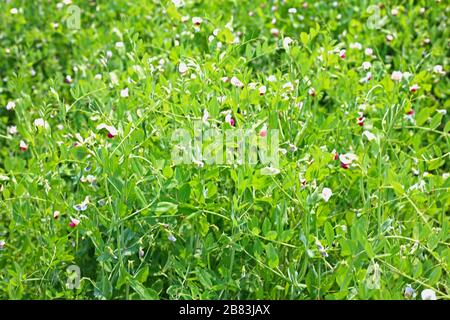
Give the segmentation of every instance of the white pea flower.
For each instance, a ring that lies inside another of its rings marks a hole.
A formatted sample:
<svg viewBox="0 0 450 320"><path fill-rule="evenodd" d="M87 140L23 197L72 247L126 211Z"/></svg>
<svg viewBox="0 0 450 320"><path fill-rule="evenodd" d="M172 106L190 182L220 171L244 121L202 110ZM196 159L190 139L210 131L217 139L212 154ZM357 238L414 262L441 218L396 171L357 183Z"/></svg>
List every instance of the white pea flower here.
<svg viewBox="0 0 450 320"><path fill-rule="evenodd" d="M238 77L233 76L230 81L231 84L236 87L241 88L245 85L237 78Z"/></svg>
<svg viewBox="0 0 450 320"><path fill-rule="evenodd" d="M426 289L421 292L421 296L422 300L437 300L436 294L433 290L429 289Z"/></svg>
<svg viewBox="0 0 450 320"><path fill-rule="evenodd" d="M376 136L372 133L371 132L366 130L366 131L363 132L363 136L367 136L365 137L370 141L374 140L375 138L376 140Z"/></svg>
<svg viewBox="0 0 450 320"><path fill-rule="evenodd" d="M13 135L17 134L18 130L17 132L17 127L15 126L8 126L7 129L7 133L11 135Z"/></svg>
<svg viewBox="0 0 450 320"><path fill-rule="evenodd" d="M48 125L48 124L45 120L41 118L38 118L34 120L34 126L38 128L43 127L47 127Z"/></svg>
<svg viewBox="0 0 450 320"><path fill-rule="evenodd" d="M364 63L363 61L362 67L365 71L369 70L371 67L372 66L370 62L366 61Z"/></svg>
<svg viewBox="0 0 450 320"><path fill-rule="evenodd" d="M183 75L188 71L188 67L187 66L184 62L180 62L178 69L179 72Z"/></svg>
<svg viewBox="0 0 450 320"><path fill-rule="evenodd" d="M15 109L16 105L14 101L9 101L6 106L6 110L10 111L11 110Z"/></svg>
<svg viewBox="0 0 450 320"><path fill-rule="evenodd" d="M366 54L364 55L371 56L373 55L373 49L371 48L366 48L364 52Z"/></svg>
<svg viewBox="0 0 450 320"><path fill-rule="evenodd" d="M122 91L121 89L120 96L123 98L125 98L129 96L129 91L128 87L124 89Z"/></svg>
<svg viewBox="0 0 450 320"><path fill-rule="evenodd" d="M328 202L333 193L332 194L332 190L329 188L323 188L321 195L321 196L325 202Z"/></svg>
<svg viewBox="0 0 450 320"><path fill-rule="evenodd" d="M403 76L403 75L401 71L393 71L393 73L391 75L391 79L395 81L401 81Z"/></svg>
<svg viewBox="0 0 450 320"><path fill-rule="evenodd" d="M289 45L293 42L293 39L289 37L285 37L283 40L283 48L287 51L289 49Z"/></svg>
<svg viewBox="0 0 450 320"><path fill-rule="evenodd" d="M433 67L434 74L435 73L442 75L445 75L446 73L443 69L442 65L437 65Z"/></svg>
<svg viewBox="0 0 450 320"><path fill-rule="evenodd" d="M352 42L349 46L351 50L352 49L361 50L362 48L362 47L361 43L357 42L353 43Z"/></svg>
<svg viewBox="0 0 450 320"><path fill-rule="evenodd" d="M261 96L265 95L267 90L266 86L262 85L259 89L259 95Z"/></svg>

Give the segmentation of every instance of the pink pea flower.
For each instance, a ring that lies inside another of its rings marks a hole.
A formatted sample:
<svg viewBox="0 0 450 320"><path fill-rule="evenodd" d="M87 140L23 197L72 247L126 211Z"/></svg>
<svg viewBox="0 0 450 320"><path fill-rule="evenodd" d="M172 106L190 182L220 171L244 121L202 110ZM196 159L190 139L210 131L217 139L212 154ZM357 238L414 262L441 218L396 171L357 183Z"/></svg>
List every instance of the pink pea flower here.
<svg viewBox="0 0 450 320"><path fill-rule="evenodd" d="M69 75L67 75L64 80L65 83L70 84L74 81L73 80L71 76Z"/></svg>
<svg viewBox="0 0 450 320"><path fill-rule="evenodd" d="M259 94L260 96L264 96L267 90L266 85L265 87L264 85L260 87L259 90Z"/></svg>
<svg viewBox="0 0 450 320"><path fill-rule="evenodd" d="M229 123L232 127L233 126L235 125L235 121L232 117L231 114L227 114L225 118L225 122Z"/></svg>
<svg viewBox="0 0 450 320"><path fill-rule="evenodd" d="M339 154L335 149L332 151L333 157L334 160L338 160L339 158Z"/></svg>
<svg viewBox="0 0 450 320"><path fill-rule="evenodd" d="M339 155L339 159L341 163L341 167L347 170L352 163L352 162L358 159L358 158L355 154L351 153L345 153L347 154L343 154Z"/></svg>
<svg viewBox="0 0 450 320"><path fill-rule="evenodd" d="M103 123L99 125L95 128L98 130L106 129L108 132L108 138L114 138L118 133L117 129L115 127L106 125L106 124Z"/></svg>
<svg viewBox="0 0 450 320"><path fill-rule="evenodd" d="M357 118L357 123L359 126L363 126L364 125L365 117L361 115L361 116Z"/></svg>
<svg viewBox="0 0 450 320"><path fill-rule="evenodd" d="M28 146L22 139L19 144L20 150L22 151L26 151L28 148Z"/></svg>
<svg viewBox="0 0 450 320"><path fill-rule="evenodd" d="M261 130L260 129L259 135L262 137L266 137L267 135L267 127L265 124Z"/></svg>
<svg viewBox="0 0 450 320"><path fill-rule="evenodd" d="M410 92L414 92L413 93L417 91L420 87L418 84L414 84L409 88Z"/></svg>
<svg viewBox="0 0 450 320"><path fill-rule="evenodd" d="M193 17L192 19L192 23L196 26L200 26L203 21L203 19L199 17Z"/></svg>
<svg viewBox="0 0 450 320"><path fill-rule="evenodd" d="M276 28L272 28L270 31L270 33L273 35L271 36L278 37L279 35L279 30Z"/></svg>
<svg viewBox="0 0 450 320"><path fill-rule="evenodd" d="M346 50L340 50L339 54L340 58L345 59L346 57Z"/></svg>
<svg viewBox="0 0 450 320"><path fill-rule="evenodd" d="M77 227L80 222L80 220L73 218L71 218L69 223L69 227L72 228L73 228Z"/></svg>

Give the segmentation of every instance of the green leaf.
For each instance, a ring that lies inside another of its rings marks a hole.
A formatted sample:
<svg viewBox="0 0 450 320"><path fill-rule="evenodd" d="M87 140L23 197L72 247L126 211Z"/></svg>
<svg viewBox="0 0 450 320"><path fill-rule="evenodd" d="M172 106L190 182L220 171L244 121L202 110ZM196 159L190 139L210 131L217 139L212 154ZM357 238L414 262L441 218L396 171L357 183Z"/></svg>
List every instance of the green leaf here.
<svg viewBox="0 0 450 320"><path fill-rule="evenodd" d="M170 202L159 202L155 211L155 212L157 215L166 214L175 214L177 211L178 205Z"/></svg>
<svg viewBox="0 0 450 320"><path fill-rule="evenodd" d="M276 250L271 243L270 243L266 245L266 251L268 262L269 267L274 268L275 268L278 266L279 262L279 258L277 254Z"/></svg>
<svg viewBox="0 0 450 320"><path fill-rule="evenodd" d="M333 243L334 239L334 230L331 224L332 223L326 222L324 226L325 234L325 236L329 245L331 245Z"/></svg>

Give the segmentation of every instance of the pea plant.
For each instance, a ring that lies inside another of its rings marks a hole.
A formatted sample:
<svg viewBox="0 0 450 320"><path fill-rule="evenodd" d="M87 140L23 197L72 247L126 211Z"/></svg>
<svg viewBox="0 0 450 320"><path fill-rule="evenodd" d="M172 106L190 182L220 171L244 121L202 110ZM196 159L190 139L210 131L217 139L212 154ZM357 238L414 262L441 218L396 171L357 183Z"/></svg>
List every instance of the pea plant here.
<svg viewBox="0 0 450 320"><path fill-rule="evenodd" d="M0 298L5 299L373 299L449 299L450 249L450 166L449 77L449 4L445 1L368 0L316 1L148 0L143 1L9 0L0 2Z"/></svg>

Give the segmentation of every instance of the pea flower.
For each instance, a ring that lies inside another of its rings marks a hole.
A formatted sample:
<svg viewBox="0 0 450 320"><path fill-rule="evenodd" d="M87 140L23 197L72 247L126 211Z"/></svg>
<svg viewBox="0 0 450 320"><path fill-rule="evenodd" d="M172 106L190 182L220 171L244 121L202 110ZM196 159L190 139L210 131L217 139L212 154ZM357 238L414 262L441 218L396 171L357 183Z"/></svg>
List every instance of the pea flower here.
<svg viewBox="0 0 450 320"><path fill-rule="evenodd" d="M410 92L414 92L413 93L417 91L420 87L418 84L414 84L409 88Z"/></svg>
<svg viewBox="0 0 450 320"><path fill-rule="evenodd" d="M22 139L19 144L20 150L25 151L28 149L28 146Z"/></svg>
<svg viewBox="0 0 450 320"><path fill-rule="evenodd" d="M192 23L196 26L200 26L202 24L203 20L202 18L198 17L193 17L192 19Z"/></svg>
<svg viewBox="0 0 450 320"><path fill-rule="evenodd" d="M262 85L259 89L259 94L260 96L264 96L267 90L266 86Z"/></svg>
<svg viewBox="0 0 450 320"><path fill-rule="evenodd" d="M359 158L354 154L352 153L345 153L347 154L343 154L339 155L339 159L341 163L341 167L345 169L348 169L351 164Z"/></svg>
<svg viewBox="0 0 450 320"><path fill-rule="evenodd" d="M168 240L172 242L176 242L177 239L175 237L175 235L174 237L171 233L168 237Z"/></svg>
<svg viewBox="0 0 450 320"><path fill-rule="evenodd" d="M323 257L328 257L328 254L322 244L318 239L316 239L315 243L320 253Z"/></svg>
<svg viewBox="0 0 450 320"><path fill-rule="evenodd" d="M6 110L10 111L14 109L15 109L16 105L14 101L9 101L6 106Z"/></svg>
<svg viewBox="0 0 450 320"><path fill-rule="evenodd" d="M80 222L80 220L74 218L70 218L69 226L70 228L74 228L77 227Z"/></svg>
<svg viewBox="0 0 450 320"><path fill-rule="evenodd" d="M241 88L245 85L237 78L238 77L233 76L230 81L231 84L236 87Z"/></svg>
<svg viewBox="0 0 450 320"><path fill-rule="evenodd" d="M235 121L232 117L230 113L228 114L227 114L225 118L225 122L229 123L232 127L233 126L235 125Z"/></svg>
<svg viewBox="0 0 450 320"><path fill-rule="evenodd" d="M96 181L96 177L92 175L87 175L86 177L84 176L81 177L80 180L82 183L88 182L90 184L94 184Z"/></svg>
<svg viewBox="0 0 450 320"><path fill-rule="evenodd" d="M98 130L106 129L108 132L108 138L115 138L113 137L117 136L118 132L116 128L112 126L107 125L103 123L99 125L95 128Z"/></svg>
<svg viewBox="0 0 450 320"><path fill-rule="evenodd" d="M86 210L89 203L89 196L85 196L87 197L79 204L74 205L73 208L77 211L84 211Z"/></svg>
<svg viewBox="0 0 450 320"><path fill-rule="evenodd" d="M367 71L368 70L371 68L371 63L367 61L366 61L364 62L363 62L362 66L363 70Z"/></svg>
<svg viewBox="0 0 450 320"><path fill-rule="evenodd" d="M369 56L373 56L373 49L371 48L366 48L364 52L365 54L365 55Z"/></svg>
<svg viewBox="0 0 450 320"><path fill-rule="evenodd" d="M4 249L4 248L6 244L7 243L3 240L0 240L0 249Z"/></svg>
<svg viewBox="0 0 450 320"><path fill-rule="evenodd" d="M294 86L293 86L292 82L288 82L284 84L283 84L282 88L285 89L287 89L287 91L292 91L294 90Z"/></svg>
<svg viewBox="0 0 450 320"><path fill-rule="evenodd" d="M67 75L64 80L65 83L70 84L74 81L73 80L71 76L69 75Z"/></svg>
<svg viewBox="0 0 450 320"><path fill-rule="evenodd" d="M138 251L139 258L143 258L145 256L145 252L141 246Z"/></svg>
<svg viewBox="0 0 450 320"><path fill-rule="evenodd" d="M308 88L308 94L313 97L316 96L316 92L314 88L310 88L309 90Z"/></svg>
<svg viewBox="0 0 450 320"><path fill-rule="evenodd" d="M289 45L293 42L293 39L289 37L285 37L283 40L283 48L287 51L289 49Z"/></svg>
<svg viewBox="0 0 450 320"><path fill-rule="evenodd" d="M352 43L349 45L350 49L361 50L362 48L362 47L361 43L357 42L353 43Z"/></svg>
<svg viewBox="0 0 450 320"><path fill-rule="evenodd" d="M391 75L391 79L395 81L401 81L403 76L402 72L400 71L394 71Z"/></svg>
<svg viewBox="0 0 450 320"><path fill-rule="evenodd" d="M178 71L179 69L180 74L184 75L188 70L188 69L187 65L183 62L182 61L179 65Z"/></svg>
<svg viewBox="0 0 450 320"><path fill-rule="evenodd" d="M436 295L434 291L430 289L426 289L421 292L421 296L422 300L437 300L437 299Z"/></svg>
<svg viewBox="0 0 450 320"><path fill-rule="evenodd" d="M272 28L270 31L270 32L274 37L278 37L279 35L279 30L276 28Z"/></svg>
<svg viewBox="0 0 450 320"><path fill-rule="evenodd" d="M129 91L128 87L126 88L122 90L121 89L120 96L124 98L125 98L129 96Z"/></svg>
<svg viewBox="0 0 450 320"><path fill-rule="evenodd" d="M11 135L13 135L17 134L18 130L17 132L17 127L15 126L8 126L7 129L7 133Z"/></svg>
<svg viewBox="0 0 450 320"><path fill-rule="evenodd" d="M321 195L321 196L325 202L328 202L330 198L332 195L333 194L331 189L326 187L327 188L323 188Z"/></svg>
<svg viewBox="0 0 450 320"><path fill-rule="evenodd" d="M345 59L346 57L346 50L342 49L344 50L340 50L339 53L340 58Z"/></svg>
<svg viewBox="0 0 450 320"><path fill-rule="evenodd" d="M53 217L55 220L59 218L60 214L60 211L54 211L53 213Z"/></svg>
<svg viewBox="0 0 450 320"><path fill-rule="evenodd" d="M42 127L47 127L48 125L48 124L44 119L40 118L36 119L35 118L34 123L35 127L39 128Z"/></svg>
<svg viewBox="0 0 450 320"><path fill-rule="evenodd" d="M338 160L339 158L339 154L334 148L332 152L333 158L334 160Z"/></svg>
<svg viewBox="0 0 450 320"><path fill-rule="evenodd" d="M415 297L416 295L415 290L409 285L408 284L405 288L404 293L405 298L410 299Z"/></svg>
<svg viewBox="0 0 450 320"><path fill-rule="evenodd" d="M371 134L371 132L366 130L367 131L364 131L362 135L365 136L367 136L365 137L369 140L367 141L371 141L377 138L376 137L372 132Z"/></svg>
<svg viewBox="0 0 450 320"><path fill-rule="evenodd" d="M443 69L442 65L437 65L433 67L434 74L435 73L442 75L445 75L446 73Z"/></svg>
<svg viewBox="0 0 450 320"><path fill-rule="evenodd" d="M362 113L360 113L358 118L357 119L357 123L359 126L363 126L364 124L365 118Z"/></svg>

